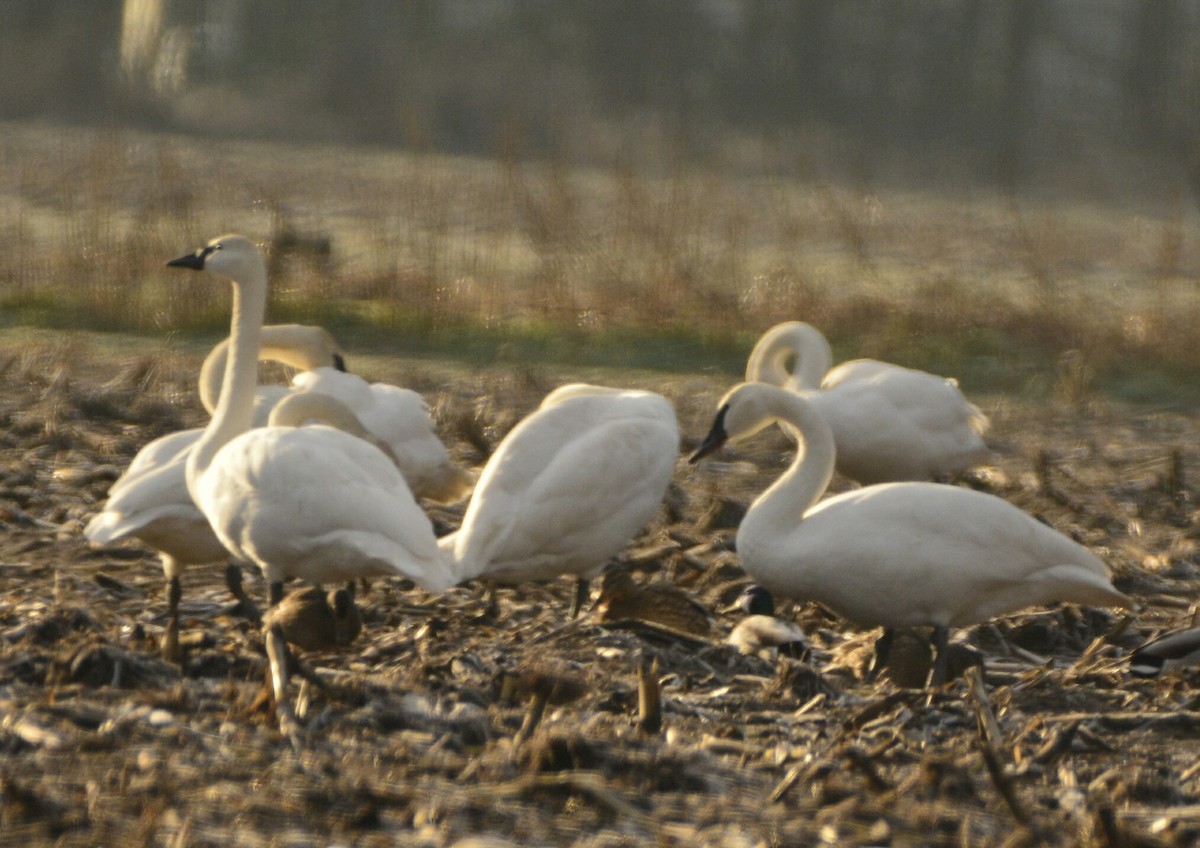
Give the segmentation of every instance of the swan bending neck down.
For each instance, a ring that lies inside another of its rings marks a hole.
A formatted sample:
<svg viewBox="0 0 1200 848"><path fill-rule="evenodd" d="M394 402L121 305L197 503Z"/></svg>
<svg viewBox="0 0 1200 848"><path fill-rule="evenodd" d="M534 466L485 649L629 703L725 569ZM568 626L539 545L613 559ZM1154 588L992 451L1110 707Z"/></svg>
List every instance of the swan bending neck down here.
<svg viewBox="0 0 1200 848"><path fill-rule="evenodd" d="M679 449L679 432L673 408L666 398L653 392L570 383L551 392L536 411L521 421L502 441L481 474L459 529L438 541L441 550L462 582L477 577L501 583L548 580L559 575L576 575L578 582L573 612L577 612L590 581L655 516L671 479Z"/></svg>
<svg viewBox="0 0 1200 848"><path fill-rule="evenodd" d="M791 321L772 326L757 342L747 362L746 382L763 382L805 395L818 409L832 430L836 447L836 468L843 475L864 484L909 480L923 480L952 475L989 460L990 452L982 437L989 423L985 415L965 398L954 380L914 369L868 359L847 360L831 370L832 354L829 344L819 330L803 322Z"/></svg>
<svg viewBox="0 0 1200 848"><path fill-rule="evenodd" d="M1112 586L1107 567L1089 551L996 496L957 487L917 482L872 485L817 503L829 483L834 467L834 436L813 404L798 394L760 383L745 383L734 388L721 400L712 429L690 460L694 463L729 442L747 438L775 421L796 430L799 450L790 467L752 504L737 532L736 546L744 568L751 577L774 593L817 601L857 625L885 627L884 645L877 647L876 669L885 662L889 635L895 627L933 626L938 653L934 681L944 680L947 629L979 623L1028 606L1058 601L1132 608L1132 600Z"/></svg>
<svg viewBox="0 0 1200 848"><path fill-rule="evenodd" d="M343 353L328 331L317 325L282 324L263 326L260 331L259 360L270 360L307 372L329 369L339 372L347 371ZM198 391L202 405L211 416L216 409L227 364L230 340L226 338L217 343L203 361L198 380ZM257 386L254 422L256 426L263 426L274 404L291 391L286 386Z"/></svg>
<svg viewBox="0 0 1200 848"><path fill-rule="evenodd" d="M233 293L229 354L219 399L211 421L187 460L187 489L220 541L235 557L258 565L269 585L272 605L282 597L282 581L291 575L318 584L380 574L406 577L429 591L442 591L455 581L440 558L430 522L417 505L398 470L378 448L350 434L325 426L294 428L274 426L251 429L261 326L266 304L266 270L260 250L246 238L230 234L168 264L174 267L211 271L232 281Z"/></svg>

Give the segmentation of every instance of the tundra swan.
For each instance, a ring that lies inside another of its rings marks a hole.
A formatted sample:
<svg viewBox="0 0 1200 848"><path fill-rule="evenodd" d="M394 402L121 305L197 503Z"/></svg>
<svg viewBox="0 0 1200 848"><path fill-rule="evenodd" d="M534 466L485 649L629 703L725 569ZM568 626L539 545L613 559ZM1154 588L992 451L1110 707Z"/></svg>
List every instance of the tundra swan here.
<svg viewBox="0 0 1200 848"><path fill-rule="evenodd" d="M578 577L575 612L586 591L587 580L599 575L609 561L651 519L661 503L673 472L680 439L674 410L666 398L656 393L571 383L551 392L536 411L524 419L504 438L482 472L459 529L439 540L439 547L452 562L460 582L478 577L501 583L547 580L563 574Z"/></svg>
<svg viewBox="0 0 1200 848"><path fill-rule="evenodd" d="M773 592L816 601L861 627L884 626L886 635L876 649L876 669L884 666L891 630L898 627L931 626L937 650L936 682L944 680L948 628L970 625L1032 605L1055 601L1133 607L1130 599L1111 585L1107 566L1089 551L1000 498L973 490L926 482L879 484L847 492L817 504L834 472L834 437L815 404L804 396L762 383L744 383L733 388L721 401L711 431L689 460L694 463L728 442L747 438L775 421L792 430L798 442L797 456L784 474L752 503L736 534L736 547L747 574Z"/></svg>
<svg viewBox="0 0 1200 848"><path fill-rule="evenodd" d="M110 488L104 508L89 521L83 532L94 547L134 537L158 552L168 587L168 622L161 646L164 657L178 660L179 603L181 598L181 573L184 566L226 560L230 557L187 492L184 469L189 454L204 428L192 428L163 436L144 445L118 480ZM339 369L345 366L336 345L322 328L299 325L274 325L263 328L259 359L271 359L305 369L331 366ZM200 371L199 389L202 399L219 391L212 385L224 369L226 342L221 342L209 353ZM257 611L242 591L240 566L230 561L226 570L226 582L248 616L257 618ZM269 410L279 397L256 393L255 410Z"/></svg>
<svg viewBox="0 0 1200 848"><path fill-rule="evenodd" d="M255 363L267 295L266 269L260 250L243 236L227 235L210 241L207 246L169 262L168 266L210 271L231 281L233 292L230 343L220 397L210 423L185 461L187 490L224 546L238 559L258 565L267 581L271 606L281 600L283 580L291 575L317 585L379 574L407 577L429 591L442 591L455 581L440 556L429 519L419 508L399 471L380 449L355 436L327 426L297 428L273 426L251 429L256 371Z"/></svg>
<svg viewBox="0 0 1200 848"><path fill-rule="evenodd" d="M837 451L836 467L843 475L865 485L893 481L922 480L953 474L986 461L990 453L982 437L988 425L987 417L964 397L954 380L876 360L862 359L847 361L830 370L833 352L821 332L807 323L792 321L775 325L759 339L747 362L746 381L763 382L806 394L832 428ZM789 358L795 358L790 372L786 366Z"/></svg>
<svg viewBox="0 0 1200 848"><path fill-rule="evenodd" d="M353 412L376 440L387 445L406 481L415 495L440 503L451 503L461 500L469 494L475 482L473 474L452 463L446 449L437 436L427 405L421 395L414 391L383 383L370 383L358 376L327 368L301 372L293 380L294 390L323 392L337 398Z"/></svg>
<svg viewBox="0 0 1200 848"><path fill-rule="evenodd" d="M734 604L746 613L726 638L726 643L735 646L740 653L771 659L781 650L788 655L799 656L809 650L808 640L802 629L793 622L776 617L773 596L765 587L752 585L744 590Z"/></svg>
<svg viewBox="0 0 1200 848"><path fill-rule="evenodd" d="M343 353L328 331L316 325L285 324L263 326L258 359L274 361L299 369L301 373L319 371L347 372ZM229 341L227 337L216 344L205 359L198 380L198 390L201 402L210 417L216 407L227 361ZM291 392L290 387L275 385L258 385L255 392L253 427L265 426L271 410L277 402Z"/></svg>
<svg viewBox="0 0 1200 848"><path fill-rule="evenodd" d="M473 475L452 463L445 447L438 438L426 402L417 392L386 384L370 383L356 375L347 373L336 345L326 331L318 327L298 327L311 336L310 344L314 347L325 343L336 358L332 366L315 367L310 363L288 358L288 348L275 349L264 334L260 359L269 358L302 369L293 379L291 388L279 386L259 386L256 395L254 427L263 426L272 404L289 393L315 391L335 397L349 408L372 435L377 444L385 444L414 494L441 503L450 503L463 499L475 484ZM214 349L201 372L200 389L202 403L211 415L218 400L228 344L226 339Z"/></svg>

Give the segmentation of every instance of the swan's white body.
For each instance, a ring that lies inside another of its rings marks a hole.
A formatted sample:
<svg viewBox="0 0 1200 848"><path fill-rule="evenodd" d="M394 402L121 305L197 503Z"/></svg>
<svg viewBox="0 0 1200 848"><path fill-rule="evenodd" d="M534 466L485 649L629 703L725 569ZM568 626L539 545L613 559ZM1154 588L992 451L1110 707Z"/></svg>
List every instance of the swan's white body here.
<svg viewBox="0 0 1200 848"><path fill-rule="evenodd" d="M784 322L768 330L758 341L747 363L746 379L750 382L763 382L804 394L828 422L836 442L838 472L863 484L897 481L922 480L952 474L986 461L990 455L982 436L988 425L987 417L964 397L954 380L868 358L845 362L830 370L833 355L826 339L816 328L801 322ZM790 372L786 364L793 356L795 361Z"/></svg>
<svg viewBox="0 0 1200 848"><path fill-rule="evenodd" d="M439 546L454 565L460 581L478 577L505 583L544 580L566 574L588 579L598 575L610 559L655 515L670 481L679 447L679 431L671 404L659 394L572 383L549 394L538 409L507 434L484 469L458 531L440 539Z"/></svg>
<svg viewBox="0 0 1200 848"><path fill-rule="evenodd" d="M92 518L83 532L93 546L107 544L126 538L137 538L160 553L167 581L177 581L184 566L219 561L230 556L186 491L185 467L188 455L203 433L203 427L176 432L151 441L140 450L122 476L111 487L103 510ZM299 325L275 325L262 328L263 343L258 356L308 370L341 362L337 346L322 328ZM221 341L206 358L200 372L199 387L202 401L219 393L219 382L225 366L227 341ZM260 387L255 396L255 415L265 418L287 391L285 387ZM281 389L277 394L262 390Z"/></svg>
<svg viewBox="0 0 1200 848"><path fill-rule="evenodd" d="M351 410L374 437L389 447L401 472L414 494L442 503L451 503L466 497L474 484L474 476L452 463L446 449L437 436L427 404L418 392L386 384L370 383L360 377L330 368L321 368L300 373L293 380L294 390L323 392L337 398Z"/></svg>
<svg viewBox="0 0 1200 848"><path fill-rule="evenodd" d="M224 546L238 559L257 564L270 584L273 601L282 595L282 581L291 575L317 584L380 574L406 577L430 591L442 591L453 582L450 571L440 560L430 521L421 511L399 471L379 448L330 426L252 428L256 357L266 300L266 273L262 255L254 244L241 236L224 236L193 254L172 261L174 266L208 270L231 279L234 293L228 361L217 407L207 428L189 455L186 466L187 489Z"/></svg>
<svg viewBox="0 0 1200 848"><path fill-rule="evenodd" d="M891 628L909 626L960 627L1033 605L1056 601L1131 607L1131 600L1112 586L1106 565L1081 546L998 497L963 488L923 482L879 484L848 492L816 504L829 483L834 467L834 437L812 401L794 393L758 382L736 386L723 400L711 434L692 460L716 450L724 441L745 438L778 420L799 434L799 453L790 468L752 504L737 532L736 547L747 574L774 593L816 601L858 625Z"/></svg>

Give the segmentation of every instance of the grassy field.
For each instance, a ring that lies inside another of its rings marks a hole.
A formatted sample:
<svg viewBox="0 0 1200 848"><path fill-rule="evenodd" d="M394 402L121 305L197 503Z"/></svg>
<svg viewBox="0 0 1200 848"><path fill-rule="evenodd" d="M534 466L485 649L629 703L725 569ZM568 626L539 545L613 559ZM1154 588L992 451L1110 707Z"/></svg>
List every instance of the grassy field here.
<svg viewBox="0 0 1200 848"><path fill-rule="evenodd" d="M960 188L956 197L824 180L810 163L769 148L743 150L737 162L650 172L616 164L606 170L337 147L205 140L172 135L0 123L0 324L212 340L228 320L225 295L167 274L162 262L226 230L243 231L272 248L272 321L301 320L326 324L353 350L481 363L592 365L737 375L756 334L780 319L807 319L827 332L839 357L873 356L956 375L970 391L1043 397L1097 393L1172 408L1200 402L1193 331L1200 323L1196 283L1200 252L1185 232L1192 213L1179 197L1125 206L1025 200L989 190Z"/></svg>

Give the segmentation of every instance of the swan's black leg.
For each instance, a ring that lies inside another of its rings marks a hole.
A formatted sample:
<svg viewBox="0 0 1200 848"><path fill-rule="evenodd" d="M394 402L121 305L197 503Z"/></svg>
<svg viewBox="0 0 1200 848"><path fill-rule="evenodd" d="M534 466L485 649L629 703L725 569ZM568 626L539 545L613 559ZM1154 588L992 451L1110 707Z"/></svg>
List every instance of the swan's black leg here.
<svg viewBox="0 0 1200 848"><path fill-rule="evenodd" d="M256 624L261 624L261 614L256 605L245 592L242 580L242 570L239 564L232 562L226 564L225 575L225 582L231 594L237 602L232 611Z"/></svg>
<svg viewBox="0 0 1200 848"><path fill-rule="evenodd" d="M882 670L886 666L889 659L894 637L894 629L885 627L882 634L876 641L873 661L866 674L865 681L869 683L874 682Z"/></svg>
<svg viewBox="0 0 1200 848"><path fill-rule="evenodd" d="M268 606L273 607L279 604L283 598L283 585L282 581L274 581L269 584L268 591Z"/></svg>
<svg viewBox="0 0 1200 848"><path fill-rule="evenodd" d="M574 600L571 608L570 617L573 619L578 616L585 602L589 596L589 582L587 578L582 577L578 577L576 583L576 588Z"/></svg>
<svg viewBox="0 0 1200 848"><path fill-rule="evenodd" d="M932 633L932 639L935 656L932 677L932 684L937 687L946 681L947 675L948 649L948 627L942 626L934 626Z"/></svg>
<svg viewBox="0 0 1200 848"><path fill-rule="evenodd" d="M180 578L176 576L169 579L168 586L168 619L166 628L163 635L160 647L163 659L169 662L179 663L182 657L179 641L180 622L178 609L182 592Z"/></svg>

